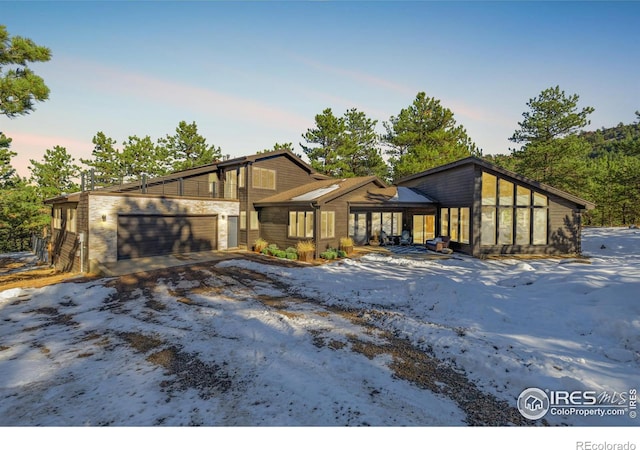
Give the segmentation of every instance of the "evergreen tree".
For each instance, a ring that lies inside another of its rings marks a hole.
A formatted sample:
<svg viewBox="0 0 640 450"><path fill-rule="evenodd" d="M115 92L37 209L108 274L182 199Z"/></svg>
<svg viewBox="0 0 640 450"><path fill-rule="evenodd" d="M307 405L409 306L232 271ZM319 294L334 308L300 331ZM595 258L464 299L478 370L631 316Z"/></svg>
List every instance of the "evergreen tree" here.
<svg viewBox="0 0 640 450"><path fill-rule="evenodd" d="M187 124L186 121L181 121L178 126L174 135L168 135L164 138L158 141L158 147L166 151L165 161L167 162L166 171L180 171L203 165L210 164L221 159L222 155L221 150L213 145L208 145L205 138L199 134L196 123Z"/></svg>
<svg viewBox="0 0 640 450"><path fill-rule="evenodd" d="M322 173L336 177L350 177L374 175L386 178L387 168L379 149L379 138L375 131L376 121L369 118L363 113L354 108L347 110L342 117L336 117L330 108L326 108L323 113L315 116L316 128L307 130L303 137L308 144L315 144L315 146L300 145L309 159L313 168Z"/></svg>
<svg viewBox="0 0 640 450"><path fill-rule="evenodd" d="M345 132L339 150L342 172L339 176L348 177L367 176L374 175L384 179L388 177L388 168L381 155L379 144L379 137L375 130L377 121L370 119L362 112L352 108L345 113L344 118Z"/></svg>
<svg viewBox="0 0 640 450"><path fill-rule="evenodd" d="M167 157L165 149L163 147L155 145L149 136L142 138L135 136L131 136L123 144L123 148L120 157L122 174L127 181L139 180L144 175L149 178L165 175L169 172L166 162Z"/></svg>
<svg viewBox="0 0 640 450"><path fill-rule="evenodd" d="M557 86L542 91L538 97L529 100L527 106L531 110L523 113L523 120L518 123L520 129L516 130L510 139L513 142L522 144L521 149L511 149L516 162L516 171L526 176L562 189L568 190L579 195L585 188L586 162L591 148L584 138L578 135L579 130L590 123L587 117L595 110L591 107L585 107L579 110L577 105L579 98L578 94L568 95Z"/></svg>
<svg viewBox="0 0 640 450"><path fill-rule="evenodd" d="M426 96L425 92L419 92L410 107L401 110L399 116L392 116L389 121L384 123L386 133L383 137L384 142L389 146L388 154L394 179L413 174L472 155L480 155L480 151L468 136L463 126L457 125L452 111L442 106L439 100Z"/></svg>
<svg viewBox="0 0 640 450"><path fill-rule="evenodd" d="M0 25L0 113L11 118L27 114L34 110L34 102L48 100L49 89L45 84L43 79L34 73L27 65L32 62L44 62L50 60L51 52L48 48L36 45L32 40L18 36L10 37L5 25ZM8 69L2 69L8 65Z"/></svg>
<svg viewBox="0 0 640 450"><path fill-rule="evenodd" d="M50 221L49 209L43 205L37 187L29 184L26 180L16 176L11 181L11 188L0 188L0 251L21 251L28 250L30 246L30 240L32 233L40 234Z"/></svg>
<svg viewBox="0 0 640 450"><path fill-rule="evenodd" d="M47 149L42 162L40 162L30 159L31 166L29 168L32 175L30 180L38 185L38 190L42 199L58 196L62 193L78 192L79 187L76 182L80 173L80 167L75 164L75 160L67 151L65 147L58 146L54 146L53 149Z"/></svg>
<svg viewBox="0 0 640 450"><path fill-rule="evenodd" d="M90 168L89 176L86 181L90 185L92 182L94 187L108 186L118 184L122 182L122 164L120 152L115 146L117 141L107 136L102 132L98 132L92 139L94 146L91 159L81 159L80 161ZM89 179L93 174L93 180Z"/></svg>
<svg viewBox="0 0 640 450"><path fill-rule="evenodd" d="M7 186L10 181L15 175L15 170L11 164L11 158L17 154L9 149L12 139L7 137L4 133L0 132L0 188Z"/></svg>
<svg viewBox="0 0 640 450"><path fill-rule="evenodd" d="M308 144L313 144L316 146L307 146L300 144L310 161L313 168L319 172L327 175L338 176L342 168L339 159L339 147L344 136L345 128L344 119L335 117L330 107L326 108L322 113L315 116L316 128L309 129L302 136Z"/></svg>

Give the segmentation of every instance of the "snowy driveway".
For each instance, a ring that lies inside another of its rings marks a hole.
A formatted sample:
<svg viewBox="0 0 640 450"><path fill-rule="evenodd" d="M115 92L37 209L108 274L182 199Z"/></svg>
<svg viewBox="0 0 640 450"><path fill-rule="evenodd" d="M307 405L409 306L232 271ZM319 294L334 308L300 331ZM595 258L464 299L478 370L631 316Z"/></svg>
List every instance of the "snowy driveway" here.
<svg viewBox="0 0 640 450"><path fill-rule="evenodd" d="M528 424L515 409L517 395L527 387L574 390L587 388L618 392L636 387L640 364L640 233L627 230L595 230L584 240L591 264L579 260L483 261L462 257L446 261L421 261L376 255L314 267L284 267L239 259L81 283L63 283L39 289L0 290L0 425L123 425L336 426L423 426ZM628 415L621 417L549 417L550 424L603 425L637 425Z"/></svg>

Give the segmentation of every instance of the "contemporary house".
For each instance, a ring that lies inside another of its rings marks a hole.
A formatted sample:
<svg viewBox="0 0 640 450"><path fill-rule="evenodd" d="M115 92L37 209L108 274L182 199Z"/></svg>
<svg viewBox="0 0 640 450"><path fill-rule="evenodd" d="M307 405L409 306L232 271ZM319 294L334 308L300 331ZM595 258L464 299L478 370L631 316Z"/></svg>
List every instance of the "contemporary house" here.
<svg viewBox="0 0 640 450"><path fill-rule="evenodd" d="M450 248L477 257L493 254L572 254L581 252L581 214L584 210L595 208L594 204L570 194L503 169L476 157L470 157L438 167L398 180L398 186L410 187L439 201L436 222L437 234L450 236Z"/></svg>
<svg viewBox="0 0 640 450"><path fill-rule="evenodd" d="M580 252L580 216L582 211L595 205L569 194L525 178L473 157L464 159L399 180L393 187L376 177L334 179L318 173L290 151L275 151L222 161L165 176L122 185L87 190L46 200L52 206L51 261L62 270L87 271L94 263L156 255L251 247L258 236L285 249L301 240L314 240L318 254L328 247L337 247L341 236L351 236L357 245L367 245L384 231L391 244L399 242L402 231L409 232L415 245L439 235L449 236L453 250L480 257L488 254L537 253L544 254Z"/></svg>

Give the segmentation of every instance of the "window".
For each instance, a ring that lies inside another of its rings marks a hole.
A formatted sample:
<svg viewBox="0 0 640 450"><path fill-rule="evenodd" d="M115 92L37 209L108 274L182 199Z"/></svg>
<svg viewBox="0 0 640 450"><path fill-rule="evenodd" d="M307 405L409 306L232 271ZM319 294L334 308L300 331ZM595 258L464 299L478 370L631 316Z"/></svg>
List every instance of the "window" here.
<svg viewBox="0 0 640 450"><path fill-rule="evenodd" d="M72 208L68 208L67 210L66 231L73 233L75 233L77 229L76 216L76 209Z"/></svg>
<svg viewBox="0 0 640 450"><path fill-rule="evenodd" d="M447 208L442 208L441 211L441 224L440 231L442 235L446 235L449 236L449 209Z"/></svg>
<svg viewBox="0 0 640 450"><path fill-rule="evenodd" d="M460 227L460 231L459 242L467 244L469 243L470 229L470 208L460 208L459 221Z"/></svg>
<svg viewBox="0 0 640 450"><path fill-rule="evenodd" d="M60 207L54 207L53 210L53 228L56 229L60 229L61 227L62 219L61 221L62 215L62 208Z"/></svg>
<svg viewBox="0 0 640 450"><path fill-rule="evenodd" d="M498 208L499 215L498 226L498 245L509 245L513 244L513 208Z"/></svg>
<svg viewBox="0 0 640 450"><path fill-rule="evenodd" d="M489 174L483 171L482 176L482 205L496 205L496 195L497 177Z"/></svg>
<svg viewBox="0 0 640 450"><path fill-rule="evenodd" d="M489 206L482 206L481 215L481 233L480 237L481 245L495 245L496 240L496 208Z"/></svg>
<svg viewBox="0 0 640 450"><path fill-rule="evenodd" d="M239 220L240 221L239 225L239 229L242 230L246 230L247 224L247 215L246 211L240 211L240 215Z"/></svg>
<svg viewBox="0 0 640 450"><path fill-rule="evenodd" d="M335 211L321 211L321 238L331 238L335 237Z"/></svg>
<svg viewBox="0 0 640 450"><path fill-rule="evenodd" d="M470 208L466 207L461 208L440 208L441 222L441 234L449 236L452 241L468 244L469 242L470 230Z"/></svg>
<svg viewBox="0 0 640 450"><path fill-rule="evenodd" d="M212 194L212 197L217 197L218 195L217 187L218 181L218 177L216 173L211 173L208 175L208 179L209 193Z"/></svg>
<svg viewBox="0 0 640 450"><path fill-rule="evenodd" d="M513 192L514 186L511 182L501 179L499 181L499 206L510 206L514 204L513 199Z"/></svg>
<svg viewBox="0 0 640 450"><path fill-rule="evenodd" d="M243 188L245 187L245 171L246 171L245 167L240 167L238 170L238 187Z"/></svg>
<svg viewBox="0 0 640 450"><path fill-rule="evenodd" d="M548 229L548 198L543 194L534 192L530 189L512 182L483 172L482 177L482 194L481 233L480 240L482 245L546 245Z"/></svg>
<svg viewBox="0 0 640 450"><path fill-rule="evenodd" d="M458 208L449 208L449 229L450 227L449 233L450 239L453 241L458 242L459 239L458 234L458 228L459 224L458 219Z"/></svg>
<svg viewBox="0 0 640 450"><path fill-rule="evenodd" d="M237 199L237 170L230 170L225 172L224 195L225 199Z"/></svg>
<svg viewBox="0 0 640 450"><path fill-rule="evenodd" d="M533 208L533 233L532 240L534 245L547 245L547 208Z"/></svg>
<svg viewBox="0 0 640 450"><path fill-rule="evenodd" d="M380 231L384 231L389 236L400 235L402 231L402 213L396 212L383 212L379 213L371 213L371 224L372 234L380 233Z"/></svg>
<svg viewBox="0 0 640 450"><path fill-rule="evenodd" d="M259 219L258 212L256 211L250 211L250 229L253 230L258 230L259 228Z"/></svg>
<svg viewBox="0 0 640 450"><path fill-rule="evenodd" d="M313 238L314 222L314 215L313 211L289 211L289 224L288 231L289 237L309 238Z"/></svg>
<svg viewBox="0 0 640 450"><path fill-rule="evenodd" d="M275 183L276 174L275 170L268 169L256 167L252 167L252 184L254 188L276 190L276 181Z"/></svg>
<svg viewBox="0 0 640 450"><path fill-rule="evenodd" d="M516 245L529 245L531 236L530 229L530 208L516 208Z"/></svg>
<svg viewBox="0 0 640 450"><path fill-rule="evenodd" d="M413 215L413 242L416 243L423 244L427 240L435 238L435 215Z"/></svg>

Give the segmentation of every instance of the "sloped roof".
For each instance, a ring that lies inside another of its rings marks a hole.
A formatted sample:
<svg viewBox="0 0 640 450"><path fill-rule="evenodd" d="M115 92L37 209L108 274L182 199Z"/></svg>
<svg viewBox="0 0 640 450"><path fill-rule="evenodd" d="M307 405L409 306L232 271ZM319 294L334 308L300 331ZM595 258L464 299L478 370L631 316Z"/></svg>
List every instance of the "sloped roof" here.
<svg viewBox="0 0 640 450"><path fill-rule="evenodd" d="M255 202L255 206L267 206L287 204L291 203L300 204L300 203L307 204L311 203L318 204L322 204L349 193L369 183L373 183L373 187L382 188L387 187L380 179L374 176L367 177L359 177L339 179L329 179L312 182L266 198L259 201Z"/></svg>
<svg viewBox="0 0 640 450"><path fill-rule="evenodd" d="M564 191L526 177L495 165L483 159L473 156L465 158L415 174L400 179L395 183L398 185L417 179L444 172L463 166L471 164L477 165L484 168L531 186L555 195L571 202L586 209L593 209L596 205L591 202Z"/></svg>
<svg viewBox="0 0 640 450"><path fill-rule="evenodd" d="M364 193L349 199L351 204L380 204L401 206L412 205L422 205L437 202L425 195L411 188L406 187L390 186L392 187L376 188L369 189L366 193Z"/></svg>

